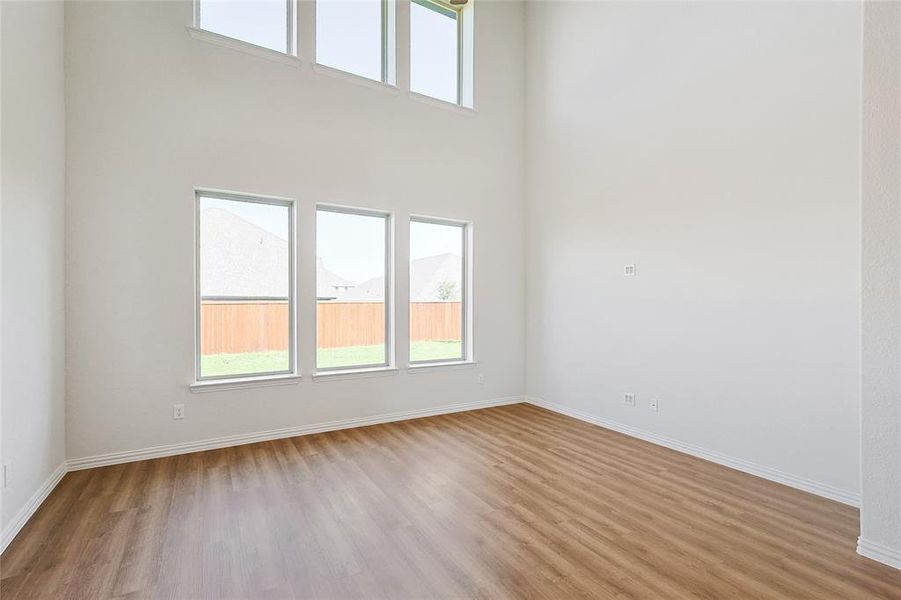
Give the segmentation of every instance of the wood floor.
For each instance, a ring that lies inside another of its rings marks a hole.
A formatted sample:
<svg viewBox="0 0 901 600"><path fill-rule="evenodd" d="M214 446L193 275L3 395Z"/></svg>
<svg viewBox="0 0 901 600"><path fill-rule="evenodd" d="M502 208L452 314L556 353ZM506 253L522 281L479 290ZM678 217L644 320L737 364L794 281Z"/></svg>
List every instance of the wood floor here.
<svg viewBox="0 0 901 600"><path fill-rule="evenodd" d="M858 516L854 509L527 405L517 405L295 438L69 473L3 555L0 591L3 600L31 598L559 598L901 598L901 573L855 554Z"/></svg>

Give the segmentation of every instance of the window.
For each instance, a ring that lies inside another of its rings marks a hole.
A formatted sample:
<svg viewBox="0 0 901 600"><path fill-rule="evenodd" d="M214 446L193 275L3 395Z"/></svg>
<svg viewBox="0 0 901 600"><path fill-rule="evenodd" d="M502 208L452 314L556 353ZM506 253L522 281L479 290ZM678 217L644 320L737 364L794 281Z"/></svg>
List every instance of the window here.
<svg viewBox="0 0 901 600"><path fill-rule="evenodd" d="M468 303L468 226L462 223L426 218L412 218L410 227L410 363L448 362L466 360L469 356L467 335L469 310Z"/></svg>
<svg viewBox="0 0 901 600"><path fill-rule="evenodd" d="M284 53L293 54L294 10L294 0L195 0L195 24L199 28Z"/></svg>
<svg viewBox="0 0 901 600"><path fill-rule="evenodd" d="M390 326L390 223L388 214L372 211L320 206L317 211L316 235L317 267L316 281L317 293L317 371L386 367L391 363Z"/></svg>
<svg viewBox="0 0 901 600"><path fill-rule="evenodd" d="M387 53L389 0L316 0L316 62L334 68L378 81L389 81Z"/></svg>
<svg viewBox="0 0 901 600"><path fill-rule="evenodd" d="M333 69L393 86L397 83L397 55L396 0L195 0L195 28L187 28L193 37L237 48L278 61L297 65L314 55L314 62L331 69L316 69L328 73ZM474 7L472 0L410 0L409 40L409 89L415 99L424 96L474 109L473 76ZM297 46L297 28L309 32L310 45Z"/></svg>
<svg viewBox="0 0 901 600"><path fill-rule="evenodd" d="M410 82L412 91L449 102L460 103L460 83L462 24L461 12L441 2L425 0L412 0L410 7Z"/></svg>
<svg viewBox="0 0 901 600"><path fill-rule="evenodd" d="M196 194L197 226L197 322L195 367L197 380L295 373L294 312L293 201L201 191Z"/></svg>

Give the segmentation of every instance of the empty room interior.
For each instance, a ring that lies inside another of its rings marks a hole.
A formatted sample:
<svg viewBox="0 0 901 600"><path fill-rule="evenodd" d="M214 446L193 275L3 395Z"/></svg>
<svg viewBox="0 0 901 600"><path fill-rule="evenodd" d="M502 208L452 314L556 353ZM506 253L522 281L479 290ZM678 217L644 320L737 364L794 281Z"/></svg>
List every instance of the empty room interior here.
<svg viewBox="0 0 901 600"><path fill-rule="evenodd" d="M0 0L0 151L2 200L0 594L3 599L679 599L901 599L901 1L311 0Z"/></svg>

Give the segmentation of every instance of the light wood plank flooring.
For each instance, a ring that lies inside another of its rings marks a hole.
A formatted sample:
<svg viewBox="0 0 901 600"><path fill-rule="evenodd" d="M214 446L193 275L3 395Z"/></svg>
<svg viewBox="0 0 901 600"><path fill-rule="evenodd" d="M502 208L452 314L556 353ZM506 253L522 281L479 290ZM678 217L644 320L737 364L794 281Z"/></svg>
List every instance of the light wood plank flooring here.
<svg viewBox="0 0 901 600"><path fill-rule="evenodd" d="M3 555L0 591L3 600L34 598L579 598L901 598L901 573L855 554L858 516L854 509L528 405L510 406L295 438L69 473Z"/></svg>

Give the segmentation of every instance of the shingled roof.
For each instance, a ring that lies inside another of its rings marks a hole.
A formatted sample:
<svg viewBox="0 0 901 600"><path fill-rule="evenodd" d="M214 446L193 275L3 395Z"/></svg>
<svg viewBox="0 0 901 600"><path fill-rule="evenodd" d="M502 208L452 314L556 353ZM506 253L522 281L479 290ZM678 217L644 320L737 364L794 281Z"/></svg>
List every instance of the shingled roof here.
<svg viewBox="0 0 901 600"><path fill-rule="evenodd" d="M288 283L288 244L286 240L226 210L218 208L207 208L201 212L201 290L203 296L232 297L287 297ZM327 269L322 259L317 256L317 296L321 298L334 298L342 296L347 289L355 287L354 283Z"/></svg>

